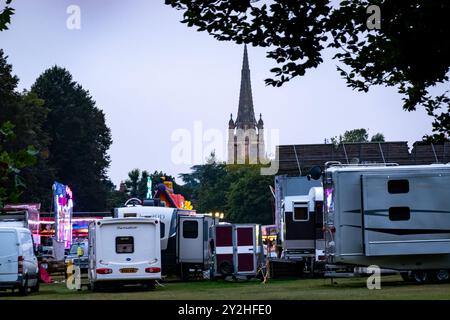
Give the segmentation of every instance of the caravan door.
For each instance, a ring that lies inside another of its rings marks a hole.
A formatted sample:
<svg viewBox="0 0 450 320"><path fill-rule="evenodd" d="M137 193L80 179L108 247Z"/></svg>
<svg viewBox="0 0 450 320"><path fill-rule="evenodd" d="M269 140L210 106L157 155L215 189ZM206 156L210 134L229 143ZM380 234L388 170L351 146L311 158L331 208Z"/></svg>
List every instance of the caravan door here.
<svg viewBox="0 0 450 320"><path fill-rule="evenodd" d="M406 255L429 254L450 254L450 196L449 192L450 180L450 175L439 172L420 173L406 172L391 174L371 174L361 175L363 240L364 242L365 256Z"/></svg>
<svg viewBox="0 0 450 320"><path fill-rule="evenodd" d="M200 217L184 216L179 216L178 258L180 263L193 263L197 264L199 263L204 264L204 257L205 245L203 226L204 228L203 221L204 219Z"/></svg>
<svg viewBox="0 0 450 320"><path fill-rule="evenodd" d="M256 271L256 251L255 226L253 225L245 226L247 225L235 225L234 229L235 235L235 240L237 251L237 257L236 261L237 273L243 274L248 273L254 274Z"/></svg>

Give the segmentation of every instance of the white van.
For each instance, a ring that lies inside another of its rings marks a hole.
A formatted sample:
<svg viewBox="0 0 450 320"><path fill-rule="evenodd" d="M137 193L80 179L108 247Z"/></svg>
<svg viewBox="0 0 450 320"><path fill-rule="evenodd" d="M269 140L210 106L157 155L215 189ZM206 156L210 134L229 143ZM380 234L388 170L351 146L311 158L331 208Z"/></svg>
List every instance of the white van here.
<svg viewBox="0 0 450 320"><path fill-rule="evenodd" d="M137 218L126 218L122 219L112 218L108 218L92 222L89 226L89 268L88 273L91 290L96 291L101 287L131 284L143 284L149 289L154 289L156 280L161 280L161 256L160 233L160 224L159 219Z"/></svg>
<svg viewBox="0 0 450 320"><path fill-rule="evenodd" d="M0 227L0 289L18 289L22 295L26 295L29 288L33 292L39 292L39 273L38 262L34 252L31 232L27 228L9 227Z"/></svg>

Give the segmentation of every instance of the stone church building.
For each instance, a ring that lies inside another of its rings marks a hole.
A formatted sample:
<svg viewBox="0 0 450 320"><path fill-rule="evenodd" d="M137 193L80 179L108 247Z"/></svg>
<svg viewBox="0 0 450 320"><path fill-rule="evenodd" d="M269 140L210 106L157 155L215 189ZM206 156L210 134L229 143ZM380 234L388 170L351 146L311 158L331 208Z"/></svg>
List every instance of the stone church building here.
<svg viewBox="0 0 450 320"><path fill-rule="evenodd" d="M260 160L265 158L264 128L264 124L261 113L258 121L256 121L253 103L251 84L249 63L248 58L247 47L245 44L244 49L243 62L241 74L241 81L237 118L233 121L233 115L230 117L228 129L228 164L255 164L260 163Z"/></svg>

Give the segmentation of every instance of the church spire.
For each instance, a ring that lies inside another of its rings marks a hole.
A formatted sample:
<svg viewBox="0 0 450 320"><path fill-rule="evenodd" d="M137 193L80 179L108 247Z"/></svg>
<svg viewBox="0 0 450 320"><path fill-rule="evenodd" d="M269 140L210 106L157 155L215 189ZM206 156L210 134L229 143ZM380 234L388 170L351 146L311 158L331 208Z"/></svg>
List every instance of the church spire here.
<svg viewBox="0 0 450 320"><path fill-rule="evenodd" d="M247 48L246 44L244 47L243 64L241 72L241 80L240 93L239 100L238 113L235 124L238 129L244 129L255 128L256 122L253 104L252 95L249 64L248 57Z"/></svg>

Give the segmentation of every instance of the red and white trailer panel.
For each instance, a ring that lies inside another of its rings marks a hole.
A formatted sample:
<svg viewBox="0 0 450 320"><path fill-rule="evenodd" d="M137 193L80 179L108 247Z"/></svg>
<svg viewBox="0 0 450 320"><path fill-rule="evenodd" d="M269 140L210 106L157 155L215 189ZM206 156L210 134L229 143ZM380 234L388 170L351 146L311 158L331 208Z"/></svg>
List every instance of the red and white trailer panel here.
<svg viewBox="0 0 450 320"><path fill-rule="evenodd" d="M263 251L260 225L254 224L233 224L226 223L213 226L213 236L215 256L214 257L214 276L217 277L233 275L250 276L256 276L263 261Z"/></svg>

